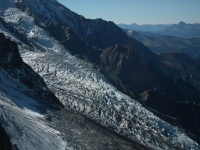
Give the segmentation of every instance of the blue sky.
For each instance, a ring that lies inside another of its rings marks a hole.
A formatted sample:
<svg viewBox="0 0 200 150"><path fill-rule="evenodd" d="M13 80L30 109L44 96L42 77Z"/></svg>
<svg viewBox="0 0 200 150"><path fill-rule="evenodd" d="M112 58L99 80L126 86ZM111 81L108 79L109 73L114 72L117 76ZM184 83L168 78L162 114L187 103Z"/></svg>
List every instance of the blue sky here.
<svg viewBox="0 0 200 150"><path fill-rule="evenodd" d="M118 24L119 23L124 23L129 24L133 23L144 24L168 24L177 23L180 21L184 21L187 23L200 23L200 0L57 0L71 10L87 18L93 19L100 18L105 19L103 20L113 21Z"/></svg>

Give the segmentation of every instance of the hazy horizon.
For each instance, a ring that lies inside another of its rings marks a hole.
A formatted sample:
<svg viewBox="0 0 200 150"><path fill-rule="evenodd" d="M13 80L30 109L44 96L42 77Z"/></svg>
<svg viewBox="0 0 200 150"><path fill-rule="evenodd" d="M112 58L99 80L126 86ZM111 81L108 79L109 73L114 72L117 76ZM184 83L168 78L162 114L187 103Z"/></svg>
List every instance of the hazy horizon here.
<svg viewBox="0 0 200 150"><path fill-rule="evenodd" d="M110 1L102 0L101 1L95 0L84 0L84 2L80 0L72 0L74 1L66 0L57 0L71 10L87 18L92 19L101 18L108 21L112 21L118 24L130 24L135 23L140 25L151 24L149 25L162 24L177 24L181 21L188 23L200 23L200 10L199 8L200 4L200 0L190 0L192 1L184 0L166 0L168 1L153 0L149 1L145 0L123 0L125 1L117 0L113 1L109 0Z"/></svg>
<svg viewBox="0 0 200 150"><path fill-rule="evenodd" d="M168 25L179 24L181 22L185 22L187 24L200 24L200 23L190 23L180 20L182 21L177 22L177 23L163 24L151 24L147 23L143 24L133 23L135 22L131 23L127 23L129 24L123 23L117 23L119 24L123 24L130 25L134 24L141 25Z"/></svg>

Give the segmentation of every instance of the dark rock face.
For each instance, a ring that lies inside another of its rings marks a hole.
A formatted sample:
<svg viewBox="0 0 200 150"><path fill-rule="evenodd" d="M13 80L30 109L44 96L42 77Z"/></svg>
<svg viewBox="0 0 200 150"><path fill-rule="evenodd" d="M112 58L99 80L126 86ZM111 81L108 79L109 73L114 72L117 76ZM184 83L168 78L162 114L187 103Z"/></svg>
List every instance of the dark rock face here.
<svg viewBox="0 0 200 150"><path fill-rule="evenodd" d="M18 149L16 145L12 145L9 138L4 129L1 125L0 123L0 149L3 150L18 150Z"/></svg>
<svg viewBox="0 0 200 150"><path fill-rule="evenodd" d="M103 21L102 19L98 19L94 20L85 20L82 22L80 27L81 31L82 34L79 35L85 37L86 40L93 45L100 48L105 48L111 45L122 43L120 42L126 40L127 36L126 34L112 22Z"/></svg>
<svg viewBox="0 0 200 150"><path fill-rule="evenodd" d="M60 105L62 105L61 104L57 98L54 95L47 87L42 78L31 69L28 65L23 62L21 57L20 57L18 48L15 42L12 41L8 39L3 35L5 34L0 33L0 68L2 68L6 71L12 76L17 79L20 79L18 80L29 88L35 91L36 93L45 97L49 97L49 99Z"/></svg>
<svg viewBox="0 0 200 150"><path fill-rule="evenodd" d="M66 49L70 50L70 51L73 55L77 55L83 59L85 59L98 64L100 62L99 57L100 53L102 53L98 49L93 47L82 38L81 38L68 27L62 27L58 26L51 22L48 22L48 21L44 24L46 25L45 29L57 40L60 41L61 45L62 43L64 47L65 46Z"/></svg>
<svg viewBox="0 0 200 150"><path fill-rule="evenodd" d="M118 77L127 84L131 86L134 90L140 92L146 89L154 88L157 83L157 78L155 73L151 67L151 65L148 61L148 58L139 51L136 50L130 47L125 47L117 45L116 45L106 49L101 56L102 64L105 68L107 70Z"/></svg>
<svg viewBox="0 0 200 150"><path fill-rule="evenodd" d="M167 66L168 70L165 70L167 75L173 77L173 78L177 78L182 79L190 83L196 88L199 90L200 90L200 64L199 62L195 60L183 53L161 53L160 56L164 64Z"/></svg>
<svg viewBox="0 0 200 150"><path fill-rule="evenodd" d="M4 35L0 33L0 43L1 41L0 50L0 56L1 54L0 61L0 65L5 68L7 67L8 68L13 67L13 68L21 66L22 62L22 60L19 54L19 51L17 51L17 45L13 42L8 39L6 39Z"/></svg>
<svg viewBox="0 0 200 150"><path fill-rule="evenodd" d="M0 125L0 136L1 134L0 139L0 149L3 150L12 150L12 146L10 141L3 127Z"/></svg>

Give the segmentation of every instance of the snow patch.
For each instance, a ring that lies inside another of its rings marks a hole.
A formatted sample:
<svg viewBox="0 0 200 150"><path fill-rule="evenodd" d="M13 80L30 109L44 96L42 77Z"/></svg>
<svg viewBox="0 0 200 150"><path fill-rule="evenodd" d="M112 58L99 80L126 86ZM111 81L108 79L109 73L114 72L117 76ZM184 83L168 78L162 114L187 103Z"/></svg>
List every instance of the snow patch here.
<svg viewBox="0 0 200 150"><path fill-rule="evenodd" d="M54 129L48 126L48 122L44 118L44 113L39 108L40 104L33 99L24 93L25 91L29 91L29 89L18 81L19 80L14 79L8 75L5 71L1 70L0 71L0 121L5 129L7 133L11 138L11 142L18 145L16 146L21 150L36 150L34 149L42 150L46 149L51 150L56 150L54 149L63 150L66 148L72 149L66 145L69 145L62 140L60 133Z"/></svg>

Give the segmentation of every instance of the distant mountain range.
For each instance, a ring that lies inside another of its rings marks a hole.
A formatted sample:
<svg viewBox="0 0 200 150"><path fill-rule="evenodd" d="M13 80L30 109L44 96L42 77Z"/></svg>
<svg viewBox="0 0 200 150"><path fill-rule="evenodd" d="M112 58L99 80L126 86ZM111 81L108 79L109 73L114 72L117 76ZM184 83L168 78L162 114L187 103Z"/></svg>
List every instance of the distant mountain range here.
<svg viewBox="0 0 200 150"><path fill-rule="evenodd" d="M199 38L200 36L200 24L187 24L184 22L180 22L179 24L175 24L169 27L164 30L156 32L159 34L165 35L169 35L185 38Z"/></svg>
<svg viewBox="0 0 200 150"><path fill-rule="evenodd" d="M155 32L162 31L166 29L172 25L170 24L165 24L167 25L163 24L153 25L149 24L139 25L135 23L129 25L127 24L118 24L119 27L124 29L128 29L137 31L148 32Z"/></svg>
<svg viewBox="0 0 200 150"><path fill-rule="evenodd" d="M193 38L189 39L172 36L161 35L148 32L139 32L131 30L124 29L125 32L130 36L136 39L142 43L149 48L150 48L151 51L158 54L166 52L181 52L186 54L196 59L196 58L200 58L200 38Z"/></svg>
<svg viewBox="0 0 200 150"><path fill-rule="evenodd" d="M125 29L130 29L135 31L150 32L162 35L168 35L175 36L183 38L199 38L200 36L200 24L196 23L197 24L186 24L186 23L181 21L177 24L169 25L141 25L133 24L129 25L123 24L119 24L118 26Z"/></svg>

